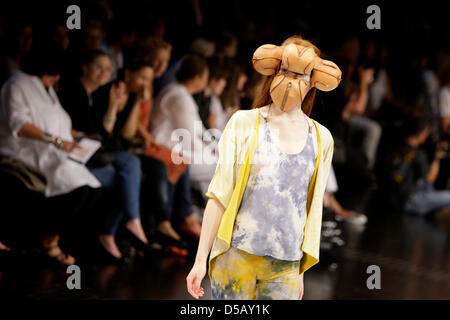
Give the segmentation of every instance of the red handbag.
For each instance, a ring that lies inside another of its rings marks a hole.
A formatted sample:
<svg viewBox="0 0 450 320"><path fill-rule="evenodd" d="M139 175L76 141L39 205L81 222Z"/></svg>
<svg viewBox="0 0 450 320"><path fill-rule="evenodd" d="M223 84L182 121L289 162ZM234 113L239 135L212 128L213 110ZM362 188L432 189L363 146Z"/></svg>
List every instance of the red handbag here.
<svg viewBox="0 0 450 320"><path fill-rule="evenodd" d="M180 153L176 153L169 148L165 146L159 145L152 145L146 148L145 156L146 155L159 160L163 162L166 166L167 171L168 179L172 184L176 184L181 176L186 170L188 166L189 160L186 156L184 156ZM176 158L177 164L172 160Z"/></svg>

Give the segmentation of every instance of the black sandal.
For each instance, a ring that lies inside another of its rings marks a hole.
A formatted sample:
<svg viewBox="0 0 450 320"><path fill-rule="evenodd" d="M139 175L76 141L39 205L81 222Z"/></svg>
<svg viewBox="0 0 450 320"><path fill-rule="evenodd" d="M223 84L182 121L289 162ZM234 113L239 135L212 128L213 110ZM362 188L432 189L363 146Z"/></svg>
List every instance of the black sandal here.
<svg viewBox="0 0 450 320"><path fill-rule="evenodd" d="M70 265L72 264L64 263L64 262L69 256L69 255L62 252L54 256L49 255L49 252L53 249L59 248L61 250L59 246L57 245L51 245L53 246L45 247L41 246L41 252L44 251L43 256L44 260L51 265L58 267L66 267Z"/></svg>
<svg viewBox="0 0 450 320"><path fill-rule="evenodd" d="M185 249L189 249L189 245L186 241L182 240L178 240L161 232L157 229L154 236L155 240L163 244L163 245L180 247L181 248Z"/></svg>

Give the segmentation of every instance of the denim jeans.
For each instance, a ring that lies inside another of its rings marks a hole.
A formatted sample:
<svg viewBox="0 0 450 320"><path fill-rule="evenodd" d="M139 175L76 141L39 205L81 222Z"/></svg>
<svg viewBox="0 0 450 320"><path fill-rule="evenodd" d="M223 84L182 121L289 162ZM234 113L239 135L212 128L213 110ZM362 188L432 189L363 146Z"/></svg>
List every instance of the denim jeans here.
<svg viewBox="0 0 450 320"><path fill-rule="evenodd" d="M378 147L379 141L382 133L382 129L379 123L367 117L353 114L350 117L348 121L351 126L357 129L364 131L364 138L362 147L366 156L368 160L368 167L373 168L376 158L376 154Z"/></svg>
<svg viewBox="0 0 450 320"><path fill-rule="evenodd" d="M429 184L425 180L421 179L417 183L417 190L412 194L411 194L406 202L404 207L405 211L409 212L416 215L423 216L435 210L437 210L450 205L450 190L435 190L433 185Z"/></svg>
<svg viewBox="0 0 450 320"><path fill-rule="evenodd" d="M113 235L116 233L122 219L124 217L128 220L136 219L140 218L140 192L142 175L141 170L141 163L138 157L130 153L121 151L118 154L115 162L102 167L88 168L101 183L103 188L112 189L114 190L115 199L113 199L116 203L107 216L103 229L103 234Z"/></svg>
<svg viewBox="0 0 450 320"><path fill-rule="evenodd" d="M180 177L176 184L169 183L166 167L164 163L156 159L146 156L142 156L141 159L144 178L142 193L143 206L151 210L157 223L167 220L171 221L175 218L180 219L187 217L192 213L192 205L190 183L189 167ZM150 211L146 209L145 212Z"/></svg>

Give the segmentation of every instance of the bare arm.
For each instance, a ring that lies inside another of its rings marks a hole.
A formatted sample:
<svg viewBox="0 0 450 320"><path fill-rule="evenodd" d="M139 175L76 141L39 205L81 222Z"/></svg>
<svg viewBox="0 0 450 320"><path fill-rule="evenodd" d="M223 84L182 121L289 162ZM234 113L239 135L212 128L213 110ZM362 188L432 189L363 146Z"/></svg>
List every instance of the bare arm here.
<svg viewBox="0 0 450 320"><path fill-rule="evenodd" d="M445 155L446 150L447 150L449 145L447 141L441 141L437 143L435 152L435 156L431 164L430 165L428 173L425 178L425 180L429 183L433 185L439 174L440 168L440 161Z"/></svg>
<svg viewBox="0 0 450 320"><path fill-rule="evenodd" d="M141 109L147 107L143 104L150 103L151 95L151 84L147 84L142 86L137 94L136 100L132 110L124 126L121 131L122 137L128 139L132 138L136 136L140 130L139 118ZM146 119L146 123L150 119Z"/></svg>
<svg viewBox="0 0 450 320"><path fill-rule="evenodd" d="M34 124L27 122L22 125L22 126L17 133L18 136L30 139L37 140L42 140L44 135L44 131L34 125Z"/></svg>
<svg viewBox="0 0 450 320"><path fill-rule="evenodd" d="M372 80L373 74L373 69L367 69L365 70L360 70L360 83L358 92L352 93L348 102L343 109L343 113L342 115L344 120L347 120L351 114L363 114L366 108L368 100L368 86Z"/></svg>
<svg viewBox="0 0 450 320"><path fill-rule="evenodd" d="M139 123L138 126L137 132L138 136L142 138L146 142L147 146L152 144L155 142L154 138L151 134L145 127L143 124Z"/></svg>
<svg viewBox="0 0 450 320"><path fill-rule="evenodd" d="M214 240L217 234L221 219L225 209L219 201L215 199L209 199L206 206L202 222L202 227L201 234L196 257L196 263L206 264L207 257L211 249Z"/></svg>
<svg viewBox="0 0 450 320"><path fill-rule="evenodd" d="M428 173L425 179L429 184L433 184L435 181L439 173L440 167L440 163L439 159L435 158L431 164L430 163L430 168Z"/></svg>
<svg viewBox="0 0 450 320"><path fill-rule="evenodd" d="M108 107L103 119L103 126L106 132L107 132L111 135L112 131L113 131L116 119L119 106L120 105L125 103L125 99L127 98L125 94L125 86L123 82L118 83L120 84L113 84L110 89L109 96L109 100Z"/></svg>
<svg viewBox="0 0 450 320"><path fill-rule="evenodd" d="M44 136L44 131L33 124L28 122L25 122L18 131L17 133L18 137L21 137L30 139L35 140L42 141ZM69 141L63 140L61 145L60 148L65 151L68 152L72 151L76 146L77 148L77 143L73 141Z"/></svg>
<svg viewBox="0 0 450 320"><path fill-rule="evenodd" d="M210 199L207 203L204 214L200 239L194 265L186 279L188 291L193 297L198 298L204 294L203 288L201 286L201 282L206 273L206 267L207 257L211 249L213 241L217 235L222 216L225 210L225 209L219 201L215 199Z"/></svg>
<svg viewBox="0 0 450 320"><path fill-rule="evenodd" d="M442 130L444 134L450 134L450 117L441 117L441 124Z"/></svg>

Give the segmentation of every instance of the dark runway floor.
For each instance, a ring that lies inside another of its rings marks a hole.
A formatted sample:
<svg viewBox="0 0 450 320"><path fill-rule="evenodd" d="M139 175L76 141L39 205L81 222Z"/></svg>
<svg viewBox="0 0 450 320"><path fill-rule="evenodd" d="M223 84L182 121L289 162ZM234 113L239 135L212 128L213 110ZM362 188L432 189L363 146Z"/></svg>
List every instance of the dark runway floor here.
<svg viewBox="0 0 450 320"><path fill-rule="evenodd" d="M367 225L363 229L344 224L342 236L346 244L330 252L321 252L321 261L305 274L305 290L304 299L450 299L450 233L429 220L400 214L393 214L377 209L377 205L372 205ZM156 257L145 257L135 256L130 263L123 265L103 265L81 264L81 290L69 290L66 286L67 274L62 270L54 270L42 267L26 256L9 253L0 253L0 297L41 299L191 299L185 287L185 279L192 265L195 249L187 258L171 256ZM369 276L366 269L370 265L378 265L381 271L381 289L368 289L366 282ZM206 276L203 285L205 292L204 299L210 299L209 281Z"/></svg>

